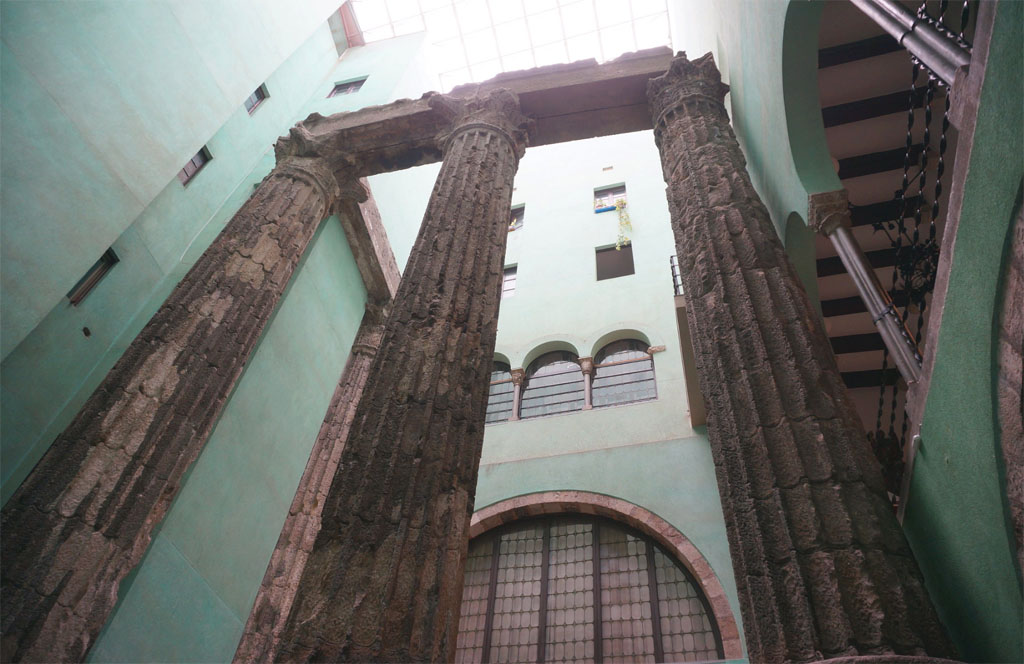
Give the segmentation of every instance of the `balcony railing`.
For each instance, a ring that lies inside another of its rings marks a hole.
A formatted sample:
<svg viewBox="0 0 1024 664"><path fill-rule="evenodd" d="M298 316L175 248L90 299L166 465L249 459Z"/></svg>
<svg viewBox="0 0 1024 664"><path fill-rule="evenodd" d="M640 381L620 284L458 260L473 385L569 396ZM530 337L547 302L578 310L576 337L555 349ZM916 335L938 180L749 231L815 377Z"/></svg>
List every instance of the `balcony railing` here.
<svg viewBox="0 0 1024 664"><path fill-rule="evenodd" d="M683 294L683 286L681 276L681 272L678 261L678 258L675 254L670 257L670 269L671 271L675 295L678 296Z"/></svg>

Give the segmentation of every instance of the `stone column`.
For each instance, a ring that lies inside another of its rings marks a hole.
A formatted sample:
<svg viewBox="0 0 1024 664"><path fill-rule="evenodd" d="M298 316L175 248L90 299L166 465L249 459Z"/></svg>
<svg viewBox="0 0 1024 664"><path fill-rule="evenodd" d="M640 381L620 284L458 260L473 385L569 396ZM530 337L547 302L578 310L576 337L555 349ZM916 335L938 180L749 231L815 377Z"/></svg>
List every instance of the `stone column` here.
<svg viewBox="0 0 1024 664"><path fill-rule="evenodd" d="M525 371L521 368L511 370L511 377L513 384L513 406L510 414L509 421L518 421L520 418L520 410L521 404L522 388L525 378Z"/></svg>
<svg viewBox="0 0 1024 664"><path fill-rule="evenodd" d="M583 410L588 410L593 408L592 401L592 383L594 371L594 363L592 357L580 357L578 360L584 379L584 401Z"/></svg>
<svg viewBox="0 0 1024 664"><path fill-rule="evenodd" d="M288 156L289 141L282 142L278 165L213 242L126 351L69 426L55 442L2 510L2 661L82 661L117 600L119 582L138 563L179 488L182 477L204 445L219 414L317 227L344 195L331 169L319 159ZM366 192L353 181L346 195L366 198Z"/></svg>
<svg viewBox="0 0 1024 664"><path fill-rule="evenodd" d="M370 305L367 309L351 350L351 354L337 386L287 517L235 655L235 663L272 661L284 625L295 599L299 581L321 525L321 516L330 485L338 466L351 425L384 330L384 313L382 308Z"/></svg>
<svg viewBox="0 0 1024 664"><path fill-rule="evenodd" d="M322 526L308 560L275 659L287 661L453 661L467 543L482 442L490 373L492 366L513 178L525 145L528 122L519 112L516 95L500 89L483 98L439 100L451 115L453 130L443 140L443 163L403 277L323 511Z"/></svg>
<svg viewBox="0 0 1024 664"><path fill-rule="evenodd" d="M871 655L947 656L954 654L927 596L919 570L886 499L880 471L843 384L826 337L765 209L751 183L723 103L726 90L710 54L692 62L677 56L667 73L647 84L656 140L660 152L702 389L708 404L708 428L737 584L749 657L756 662L802 661Z"/></svg>

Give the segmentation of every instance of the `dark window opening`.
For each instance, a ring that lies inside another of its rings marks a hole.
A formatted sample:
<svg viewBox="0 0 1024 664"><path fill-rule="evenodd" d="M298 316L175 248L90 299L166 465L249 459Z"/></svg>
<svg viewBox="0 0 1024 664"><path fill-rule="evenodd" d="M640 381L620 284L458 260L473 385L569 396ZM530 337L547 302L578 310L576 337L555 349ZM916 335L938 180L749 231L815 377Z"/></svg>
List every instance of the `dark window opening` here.
<svg viewBox="0 0 1024 664"><path fill-rule="evenodd" d="M67 294L71 304L75 307L84 299L119 260L112 248L108 248L100 258L75 285ZM86 337L90 335L84 331L88 328L82 328Z"/></svg>
<svg viewBox="0 0 1024 664"><path fill-rule="evenodd" d="M610 279L634 274L634 264L631 244L618 247L612 247L596 250L596 268L597 280Z"/></svg>
<svg viewBox="0 0 1024 664"><path fill-rule="evenodd" d="M634 339L627 339L614 342L604 347L595 357L594 375L592 385L592 406L599 407L655 399L657 395L654 371L653 357L647 352L647 344Z"/></svg>
<svg viewBox="0 0 1024 664"><path fill-rule="evenodd" d="M514 392L510 366L501 362L494 362L490 380L488 399L486 411L485 423L503 422L509 419L512 411Z"/></svg>
<svg viewBox="0 0 1024 664"><path fill-rule="evenodd" d="M579 515L564 515L515 522L470 541L466 565L455 662L493 662L651 661L658 662L706 661L724 658L720 633L711 608L698 582L674 556L649 537L613 520Z"/></svg>
<svg viewBox="0 0 1024 664"><path fill-rule="evenodd" d="M261 84L245 101L244 104L245 108L249 114L252 114L254 111L269 95L265 84Z"/></svg>
<svg viewBox="0 0 1024 664"><path fill-rule="evenodd" d="M595 189L594 196L594 206L595 212L601 212L614 210L618 201L626 201L626 189L625 185L616 185L614 186Z"/></svg>
<svg viewBox="0 0 1024 664"><path fill-rule="evenodd" d="M510 219L508 229L509 232L517 230L523 227L525 212L525 205L518 205L511 209Z"/></svg>
<svg viewBox="0 0 1024 664"><path fill-rule="evenodd" d="M207 146L203 146L190 160L178 174L179 179L183 185L188 184L193 178L212 158Z"/></svg>
<svg viewBox="0 0 1024 664"><path fill-rule="evenodd" d="M330 93L328 94L328 98L341 95L352 94L359 91L367 79L369 77L362 77L362 78L340 83L336 83Z"/></svg>
<svg viewBox="0 0 1024 664"><path fill-rule="evenodd" d="M517 278L517 266L512 266L504 269L501 299L505 299L514 295L516 290Z"/></svg>
<svg viewBox="0 0 1024 664"><path fill-rule="evenodd" d="M565 351L555 351L543 355L532 362L526 372L520 407L520 418L524 419L546 415L581 410L584 404L584 384L582 371L573 354Z"/></svg>

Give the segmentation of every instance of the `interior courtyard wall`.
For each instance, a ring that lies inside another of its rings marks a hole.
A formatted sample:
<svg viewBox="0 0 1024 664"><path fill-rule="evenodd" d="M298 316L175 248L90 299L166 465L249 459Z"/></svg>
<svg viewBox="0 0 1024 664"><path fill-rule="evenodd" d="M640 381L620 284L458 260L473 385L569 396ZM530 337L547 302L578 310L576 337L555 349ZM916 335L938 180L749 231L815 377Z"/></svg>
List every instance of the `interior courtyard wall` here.
<svg viewBox="0 0 1024 664"><path fill-rule="evenodd" d="M385 102L402 96L416 96L432 84L422 68L423 35L412 35L347 51L341 59L325 22L265 80L270 96L250 115L239 101L227 121L211 136L193 135L194 145L207 145L214 158L184 188L173 170L163 188L112 245L121 260L77 307L63 298L7 357L0 368L4 430L2 445L2 499L6 501L182 277L274 165L272 145L293 124L315 110L325 115ZM102 237L106 218L86 207L49 239L70 257L89 257L83 272L106 248L93 249L78 236ZM7 237L40 229L4 209L4 251L21 251L8 246ZM359 93L326 98L333 84L373 72ZM4 107L4 128L21 126L29 109ZM56 188L48 197L57 204L74 205L76 190ZM19 193L21 184L4 161L4 192ZM54 168L43 168L35 176L55 185L61 174ZM82 274L76 273L63 287L68 291ZM137 100L139 114L145 113L144 100ZM4 317L3 337L8 335L8 318ZM9 293L5 284L2 301L8 302Z"/></svg>

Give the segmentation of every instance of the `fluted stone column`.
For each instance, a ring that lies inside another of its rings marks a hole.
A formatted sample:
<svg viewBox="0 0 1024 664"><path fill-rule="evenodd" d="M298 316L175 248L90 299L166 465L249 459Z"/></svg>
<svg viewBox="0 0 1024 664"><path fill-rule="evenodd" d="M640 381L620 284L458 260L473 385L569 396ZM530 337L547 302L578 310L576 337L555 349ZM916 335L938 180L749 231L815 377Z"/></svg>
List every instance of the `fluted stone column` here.
<svg viewBox="0 0 1024 664"><path fill-rule="evenodd" d="M234 662L260 662L271 661L295 598L301 576L321 525L321 514L363 391L373 359L377 353L383 333L385 312L379 307L369 306L352 345L351 355L337 386L287 517L235 655Z"/></svg>
<svg viewBox="0 0 1024 664"><path fill-rule="evenodd" d="M312 236L343 195L366 198L366 192L353 180L344 194L330 167L320 160L288 156L289 142L280 143L279 163L191 269L2 510L2 661L82 661L117 600L119 582L141 560L155 526L161 521L178 490L183 475L197 457Z"/></svg>
<svg viewBox="0 0 1024 664"><path fill-rule="evenodd" d="M275 659L287 661L453 661L465 557L482 441L489 377L492 366L513 178L525 146L527 123L513 94L503 90L465 101L436 98L452 117L452 131L443 141L445 157L392 309L323 512L322 526L306 565Z"/></svg>
<svg viewBox="0 0 1024 664"><path fill-rule="evenodd" d="M881 475L842 381L823 330L746 172L744 158L731 128L723 102L726 91L710 54L691 62L681 54L666 74L649 82L648 93L663 168L702 389L708 406L708 427L737 584L749 657L756 662L803 661L865 655L887 655L951 656L953 652L927 596L920 573L885 496Z"/></svg>

